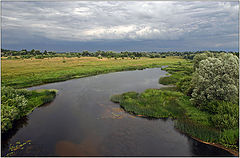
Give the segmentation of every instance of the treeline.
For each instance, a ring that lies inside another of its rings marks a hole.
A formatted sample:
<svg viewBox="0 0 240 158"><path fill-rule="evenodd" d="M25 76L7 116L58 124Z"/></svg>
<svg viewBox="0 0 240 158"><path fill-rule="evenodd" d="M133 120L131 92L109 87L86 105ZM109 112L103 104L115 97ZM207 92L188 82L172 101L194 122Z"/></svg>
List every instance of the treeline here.
<svg viewBox="0 0 240 158"><path fill-rule="evenodd" d="M51 51L46 51L46 50L42 52L41 51L32 49L31 51L24 49L20 51L1 49L1 56L4 57L8 57L8 59L18 59L25 58L25 59L29 58L34 57L37 59L49 58L56 57L70 57L68 58L75 57L96 57L100 58L104 57L111 58L124 58L128 57L133 59L142 57L157 58L165 58L168 56L181 56L185 59L189 59L192 60L196 54L205 53L223 53L221 52L234 54L238 56L239 56L239 52L235 52L229 51L230 52L222 51L197 51L193 52L189 51L181 52L174 51L162 52L131 52L127 51L118 53L113 51L103 51L99 50L95 52L84 51L80 52L70 52L58 53Z"/></svg>

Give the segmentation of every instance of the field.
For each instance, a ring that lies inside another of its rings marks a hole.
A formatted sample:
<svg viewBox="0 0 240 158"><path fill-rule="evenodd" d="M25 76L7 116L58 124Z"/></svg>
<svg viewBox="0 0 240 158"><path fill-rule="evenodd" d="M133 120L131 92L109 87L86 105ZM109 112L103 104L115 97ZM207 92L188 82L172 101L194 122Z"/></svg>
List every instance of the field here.
<svg viewBox="0 0 240 158"><path fill-rule="evenodd" d="M22 88L54 82L83 77L112 72L119 71L128 70L141 69L151 67L159 67L163 65L167 65L178 62L182 62L186 60L177 57L157 58L147 58L133 59L127 58L121 59L107 58L99 59L95 57L82 57L80 58L76 57L70 58L54 57L56 58L34 59L35 58L29 59L7 60L1 60L1 69L2 85L6 86L10 86L16 88Z"/></svg>

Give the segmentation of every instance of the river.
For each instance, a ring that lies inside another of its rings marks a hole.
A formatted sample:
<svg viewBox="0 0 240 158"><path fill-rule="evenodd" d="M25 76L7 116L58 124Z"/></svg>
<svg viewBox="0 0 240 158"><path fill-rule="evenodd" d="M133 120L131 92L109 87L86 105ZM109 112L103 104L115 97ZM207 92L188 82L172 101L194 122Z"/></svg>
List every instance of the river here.
<svg viewBox="0 0 240 158"><path fill-rule="evenodd" d="M24 142L31 139L31 144L26 145L24 149L16 151L16 156L231 156L231 154L224 150L216 147L201 143L177 131L174 127L174 122L170 119L148 119L134 116L123 111L119 105L111 102L110 97L115 94L119 94L130 91L134 91L141 92L149 88L160 88L165 86L157 83L160 76L166 76L167 72L163 71L159 68L119 72L100 75L54 83L33 87L28 89L59 89L56 97L52 102L35 109L30 115L18 121L13 129L6 134L2 136L2 156L6 154L10 144L15 144L17 141Z"/></svg>

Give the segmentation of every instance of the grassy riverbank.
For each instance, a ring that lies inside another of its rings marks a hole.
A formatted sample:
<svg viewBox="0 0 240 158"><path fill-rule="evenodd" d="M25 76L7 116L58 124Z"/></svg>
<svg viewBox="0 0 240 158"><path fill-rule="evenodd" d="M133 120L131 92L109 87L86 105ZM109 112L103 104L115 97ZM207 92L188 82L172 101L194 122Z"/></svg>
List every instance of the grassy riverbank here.
<svg viewBox="0 0 240 158"><path fill-rule="evenodd" d="M75 57L69 58L55 57L57 58L33 59L35 58L30 59L8 60L2 60L1 63L2 67L1 68L2 86L10 86L16 88L22 88L54 82L67 80L70 79L91 76L106 73L119 71L141 69L146 68L159 67L163 65L169 65L177 62L181 62L186 61L178 57L156 58L149 58L143 57L139 59L134 59L126 58L122 59L105 58L99 59L95 57L80 57L82 58Z"/></svg>
<svg viewBox="0 0 240 158"><path fill-rule="evenodd" d="M182 93L181 92L157 89L148 89L142 93L130 92L124 93L120 95L115 95L111 97L111 101L118 103L125 111L138 116L154 118L171 118L175 120L175 127L184 133L188 134L193 137L200 139L206 142L215 143L221 144L227 148L238 150L238 144L237 146L238 138L238 127L232 129L228 129L222 130L216 128L211 120L214 116L206 111L202 111L196 107L190 102L190 98ZM234 105L237 114L238 108L236 105Z"/></svg>
<svg viewBox="0 0 240 158"><path fill-rule="evenodd" d="M162 77L159 79L159 83L165 85L174 85L181 79L185 77L188 77L192 75L193 71L193 66L191 62L177 62L179 63L175 63L175 64L168 67L163 68L163 70L164 70L171 74L171 75L166 77Z"/></svg>
<svg viewBox="0 0 240 158"><path fill-rule="evenodd" d="M192 82L193 74L193 62L184 62L182 63L176 63L165 68L164 69L172 75L160 79L159 82L166 85L175 85L176 88L172 87L161 89L148 89L142 93L130 92L112 96L110 100L118 104L126 111L137 116L157 118L171 118L175 120L175 127L182 132L202 141L221 145L228 149L236 151L238 150L239 134L238 120L239 118L238 113L239 111L237 102L233 102L220 100L211 100L202 105L197 105L192 100L192 94L194 87L194 83Z"/></svg>
<svg viewBox="0 0 240 158"><path fill-rule="evenodd" d="M2 87L1 90L1 132L3 133L7 131L12 128L13 124L14 121L18 119L31 113L35 108L51 101L55 98L57 90L35 90L31 91L23 89L18 89L16 90L10 87Z"/></svg>

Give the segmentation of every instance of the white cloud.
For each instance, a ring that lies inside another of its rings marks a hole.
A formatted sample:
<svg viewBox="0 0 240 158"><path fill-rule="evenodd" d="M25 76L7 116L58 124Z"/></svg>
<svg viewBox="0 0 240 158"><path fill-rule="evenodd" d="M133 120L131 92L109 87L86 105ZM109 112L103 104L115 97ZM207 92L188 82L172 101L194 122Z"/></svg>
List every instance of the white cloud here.
<svg viewBox="0 0 240 158"><path fill-rule="evenodd" d="M136 2L132 1L122 2L115 1L109 2L92 2L87 2L2 2L2 28L4 32L13 31L26 31L33 36L33 34L51 39L59 40L80 41L115 39L142 40L150 39L169 40L174 40L192 38L197 38L212 36L230 35L237 32L238 14L238 3L222 2L180 2L168 1L159 2L155 1L149 2Z"/></svg>

